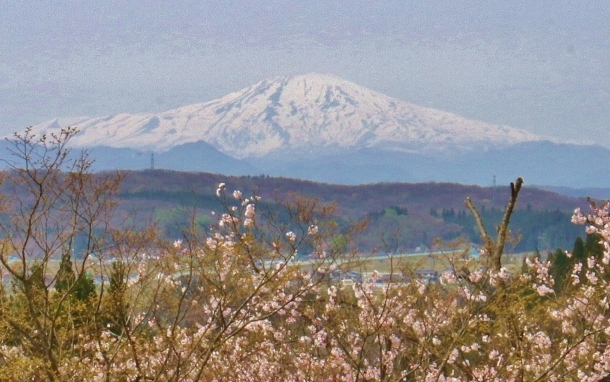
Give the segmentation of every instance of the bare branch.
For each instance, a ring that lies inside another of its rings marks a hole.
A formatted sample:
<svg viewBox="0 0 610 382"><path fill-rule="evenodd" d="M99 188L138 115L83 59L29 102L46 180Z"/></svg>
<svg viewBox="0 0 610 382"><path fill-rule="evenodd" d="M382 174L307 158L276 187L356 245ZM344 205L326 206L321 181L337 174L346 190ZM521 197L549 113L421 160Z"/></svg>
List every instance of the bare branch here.
<svg viewBox="0 0 610 382"><path fill-rule="evenodd" d="M486 265L495 271L499 271L502 266L502 257L508 234L508 226L520 191L523 184L523 180L520 176L515 183L511 183L511 194L501 224L497 227L498 235L495 242L491 239L486 230L480 215L470 198L466 198L465 203L466 207L470 210L473 215L481 236L484 252L487 257Z"/></svg>

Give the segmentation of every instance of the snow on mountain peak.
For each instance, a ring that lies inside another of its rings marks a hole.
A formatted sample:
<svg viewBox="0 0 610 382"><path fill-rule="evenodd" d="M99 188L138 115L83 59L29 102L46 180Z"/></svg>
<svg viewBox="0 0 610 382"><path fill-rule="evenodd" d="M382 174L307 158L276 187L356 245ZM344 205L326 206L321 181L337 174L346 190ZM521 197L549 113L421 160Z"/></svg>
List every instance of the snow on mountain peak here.
<svg viewBox="0 0 610 382"><path fill-rule="evenodd" d="M34 127L34 131L47 132L66 126L76 126L81 131L74 139L75 145L84 147L102 145L164 151L181 144L203 140L225 153L237 158L264 156L272 151L312 147L375 148L417 152L455 148L467 150L490 146L542 140L539 136L520 129L483 123L438 110L422 107L392 98L332 75L316 73L263 80L246 88L212 101L182 107L156 114L120 114L106 117L61 119L46 122Z"/></svg>

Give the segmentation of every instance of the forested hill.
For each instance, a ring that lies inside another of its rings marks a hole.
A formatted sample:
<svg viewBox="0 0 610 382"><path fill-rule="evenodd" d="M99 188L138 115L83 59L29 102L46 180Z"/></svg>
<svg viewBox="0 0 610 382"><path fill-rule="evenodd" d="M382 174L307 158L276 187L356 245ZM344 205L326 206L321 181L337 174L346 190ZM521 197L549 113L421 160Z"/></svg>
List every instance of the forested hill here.
<svg viewBox="0 0 610 382"><path fill-rule="evenodd" d="M461 237L476 243L478 235L474 230L474 221L464 205L465 198L470 197L482 213L491 232L499 220L510 193L510 186L483 187L450 183L383 183L352 186L327 184L293 179L263 176L234 177L217 174L183 172L160 170L126 172L120 193L125 208L155 211L153 216L163 224L175 219L177 210L196 206L201 216L200 221L204 224L213 221L207 214L220 208L215 192L218 183L226 183L228 192L238 189L246 195L254 193L262 197L263 202L273 204L276 199L294 193L316 199L324 203L336 202L338 206L336 219L346 226L359 220L369 219L369 227L359 240L363 248L374 246L381 234L393 235L396 246L402 250L409 250L423 246L430 247L434 238L439 237L449 240ZM568 197L552 192L528 187L526 179L517 204L511 227L514 233L522 238L515 250L553 250L557 247L570 248L576 237L582 233L582 227L571 225L570 218L573 210L580 206L585 212L589 205L586 199ZM167 229L169 233L176 235L176 230Z"/></svg>

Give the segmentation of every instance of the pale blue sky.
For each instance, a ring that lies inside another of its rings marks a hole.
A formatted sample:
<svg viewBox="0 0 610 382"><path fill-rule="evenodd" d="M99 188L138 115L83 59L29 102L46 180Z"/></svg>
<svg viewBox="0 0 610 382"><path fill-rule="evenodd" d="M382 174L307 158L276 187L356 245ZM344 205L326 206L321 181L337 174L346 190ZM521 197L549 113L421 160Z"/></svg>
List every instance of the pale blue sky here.
<svg viewBox="0 0 610 382"><path fill-rule="evenodd" d="M185 104L207 101L269 77L316 72L331 73L400 99L494 123L505 124L561 139L610 145L610 1L378 1L368 0L308 1L248 0L226 1L144 1L122 0L97 2L24 0L0 2L0 133L6 133L56 117L161 111Z"/></svg>

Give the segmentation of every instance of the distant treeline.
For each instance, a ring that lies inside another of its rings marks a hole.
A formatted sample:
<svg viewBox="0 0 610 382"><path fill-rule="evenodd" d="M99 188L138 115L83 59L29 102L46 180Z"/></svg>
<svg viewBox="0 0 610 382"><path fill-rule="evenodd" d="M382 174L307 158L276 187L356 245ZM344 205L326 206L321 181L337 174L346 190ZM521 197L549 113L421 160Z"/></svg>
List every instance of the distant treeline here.
<svg viewBox="0 0 610 382"><path fill-rule="evenodd" d="M391 237L397 250L404 251L434 246L434 239L439 238L445 242L460 238L478 245L481 239L472 215L463 206L464 197L469 196L481 203L481 216L489 233L494 234L503 214L500 208L488 207L490 193L488 189L450 184L389 184L350 186L328 185L282 178L249 177L228 179L231 188L240 188L246 195L249 190L257 190L256 195L263 194L263 198L257 205L257 210L275 211L276 205L275 197L282 199L291 191L315 199L325 204L337 201L338 209L333 218L340 227L347 231L350 225L366 219L370 222L368 229L359 236L358 244L361 250L370 250L379 247L379 237ZM227 177L216 175L157 171L130 173L119 196L127 207L143 210L153 208L160 228L171 238L180 238L182 228L187 227L193 217L205 229L217 219L211 217L212 211L222 211L222 203L214 193L215 184ZM571 224L571 209L580 206L581 201L534 189L527 189L523 196L526 208L516 210L511 219L510 229L515 239L508 249L515 252L554 251L558 248L571 248L576 238L583 233L581 227ZM196 216L188 214L196 210Z"/></svg>
<svg viewBox="0 0 610 382"><path fill-rule="evenodd" d="M554 250L558 248L572 248L577 237L582 234L582 227L571 223L571 214L560 210L534 210L529 206L524 210L518 210L513 213L510 223L510 229L515 240L513 250L517 252L544 251ZM459 224L462 228L461 232L452 234L452 236L463 236L472 242L478 244L482 243L473 216L465 210L443 209L439 211L433 208L430 215L442 217L444 222ZM491 234L496 231L496 226L500 224L504 212L497 209L488 209L482 208L481 215L487 231ZM446 240L452 237L445 237Z"/></svg>

